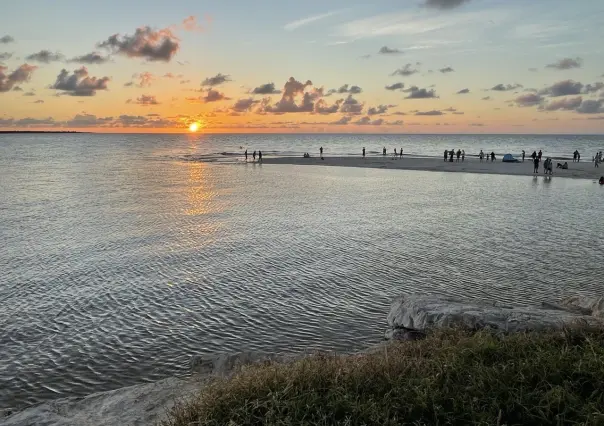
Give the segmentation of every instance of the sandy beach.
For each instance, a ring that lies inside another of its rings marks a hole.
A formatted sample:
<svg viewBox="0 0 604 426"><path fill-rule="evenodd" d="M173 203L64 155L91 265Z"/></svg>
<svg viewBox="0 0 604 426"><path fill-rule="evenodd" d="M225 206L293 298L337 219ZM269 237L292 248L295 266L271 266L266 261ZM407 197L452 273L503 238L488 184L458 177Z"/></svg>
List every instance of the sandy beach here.
<svg viewBox="0 0 604 426"><path fill-rule="evenodd" d="M533 176L533 164L530 159L517 163L505 163L498 159L493 162L489 161L481 161L475 158L466 158L464 162L444 162L442 158L428 158L412 157L394 158L389 155L381 157L324 157L323 161L318 155L310 158L296 157L264 157L263 164L270 164L315 165L349 167L363 167L389 169L412 170L447 172L457 172L529 176ZM568 169L555 168L558 162L554 160L553 176L560 177L588 179L597 179L604 174L604 167L600 168L594 167L594 163L589 161L581 162L568 162ZM539 175L543 175L543 161L539 168Z"/></svg>

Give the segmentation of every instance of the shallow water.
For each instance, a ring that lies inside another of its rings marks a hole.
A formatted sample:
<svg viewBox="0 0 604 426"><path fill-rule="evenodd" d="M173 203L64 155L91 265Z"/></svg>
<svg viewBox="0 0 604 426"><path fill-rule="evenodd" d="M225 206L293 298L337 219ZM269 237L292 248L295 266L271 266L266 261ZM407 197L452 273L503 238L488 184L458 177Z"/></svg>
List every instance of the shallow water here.
<svg viewBox="0 0 604 426"><path fill-rule="evenodd" d="M601 294L603 242L601 234L603 188L588 180L366 169L242 164L211 164L193 161L187 156L212 153L219 144L243 145L250 139L224 140L182 136L119 135L49 135L0 137L0 266L0 407L19 407L57 397L86 394L187 372L190 354L251 350L260 351L348 350L364 347L381 339L390 300L403 292L431 292L520 303L550 300L568 293Z"/></svg>

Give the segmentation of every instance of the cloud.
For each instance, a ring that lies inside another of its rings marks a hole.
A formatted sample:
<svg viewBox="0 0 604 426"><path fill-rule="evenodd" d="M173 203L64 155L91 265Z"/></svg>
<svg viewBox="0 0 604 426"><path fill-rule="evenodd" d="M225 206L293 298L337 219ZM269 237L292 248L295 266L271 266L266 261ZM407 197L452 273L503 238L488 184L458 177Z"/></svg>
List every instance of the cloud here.
<svg viewBox="0 0 604 426"><path fill-rule="evenodd" d="M5 60L7 60L11 58L12 57L12 53L8 52L0 52L0 61Z"/></svg>
<svg viewBox="0 0 604 426"><path fill-rule="evenodd" d="M15 39L9 35L5 35L5 36L0 37L0 44L7 44L11 43L15 41Z"/></svg>
<svg viewBox="0 0 604 426"><path fill-rule="evenodd" d="M423 4L426 7L438 9L443 10L447 10L455 8L460 6L469 1L470 0L425 0Z"/></svg>
<svg viewBox="0 0 604 426"><path fill-rule="evenodd" d="M191 82L191 80L182 80L181 79L180 84L187 84Z"/></svg>
<svg viewBox="0 0 604 426"><path fill-rule="evenodd" d="M482 123L470 123L469 125L473 127L482 127L485 125Z"/></svg>
<svg viewBox="0 0 604 426"><path fill-rule="evenodd" d="M413 115L420 116L436 116L445 115L442 111L436 110L433 110L429 111L418 111Z"/></svg>
<svg viewBox="0 0 604 426"><path fill-rule="evenodd" d="M217 91L219 90L214 90L210 88L207 92L205 96L201 97L201 100L206 103L215 102L226 100L230 100L232 98L226 97L224 93Z"/></svg>
<svg viewBox="0 0 604 426"><path fill-rule="evenodd" d="M50 51L46 50L42 50L38 52L30 55L25 58L27 60L39 62L49 64L47 63L53 62L60 61L64 60L64 56L58 52L54 53Z"/></svg>
<svg viewBox="0 0 604 426"><path fill-rule="evenodd" d="M327 18L336 15L339 11L334 11L316 15L294 21L291 22L284 25L283 28L288 31L292 31L299 28Z"/></svg>
<svg viewBox="0 0 604 426"><path fill-rule="evenodd" d="M102 127L112 122L114 117L107 117L101 118L91 114L77 114L71 119L66 121L64 124L67 127L85 128L88 127Z"/></svg>
<svg viewBox="0 0 604 426"><path fill-rule="evenodd" d="M385 89L390 91L401 90L405 87L404 83L400 82L396 83L393 83L395 84L385 86Z"/></svg>
<svg viewBox="0 0 604 426"><path fill-rule="evenodd" d="M279 94L282 92L281 91L275 88L275 85L272 81L271 83L267 83L259 86L255 88L250 92L253 94L258 94L262 95L275 94Z"/></svg>
<svg viewBox="0 0 604 426"><path fill-rule="evenodd" d="M186 31L195 32L206 32L207 28L211 23L211 19L209 17L205 17L206 22L207 20L207 25L205 26L199 23L196 16L191 15L184 19L182 22L183 29Z"/></svg>
<svg viewBox="0 0 604 426"><path fill-rule="evenodd" d="M470 89L466 88L460 90L455 94L466 94L470 93Z"/></svg>
<svg viewBox="0 0 604 426"><path fill-rule="evenodd" d="M541 95L545 95L553 97L565 96L570 95L577 95L581 93L584 87L582 83L571 80L564 80L555 83L547 88L543 89L539 92Z"/></svg>
<svg viewBox="0 0 604 426"><path fill-rule="evenodd" d="M184 77L184 75L180 74L178 74L176 75L170 72L163 74L164 79L165 78L172 79L180 79Z"/></svg>
<svg viewBox="0 0 604 426"><path fill-rule="evenodd" d="M529 107L539 105L545 100L541 95L534 93L526 93L519 96L514 99L514 103L518 106L523 107Z"/></svg>
<svg viewBox="0 0 604 426"><path fill-rule="evenodd" d="M328 95L335 93L342 94L348 93L351 94L358 94L362 92L362 88L359 88L361 87L355 85L349 86L349 84L345 84L340 87L341 88L335 89L331 89L328 93Z"/></svg>
<svg viewBox="0 0 604 426"><path fill-rule="evenodd" d="M205 78L200 85L208 87L207 86L211 87L220 85L226 82L232 81L230 77L230 75L226 75L219 73L218 74L212 77Z"/></svg>
<svg viewBox="0 0 604 426"><path fill-rule="evenodd" d="M103 56L99 53L95 52L91 52L83 55L72 58L67 62L93 65L97 65L106 63L110 61L110 57L106 56Z"/></svg>
<svg viewBox="0 0 604 426"><path fill-rule="evenodd" d="M392 54L401 54L404 52L403 51L397 48L390 48L386 46L382 46L378 52L380 54L387 54L385 55Z"/></svg>
<svg viewBox="0 0 604 426"><path fill-rule="evenodd" d="M361 114L362 111L365 104L361 103L350 94L344 101L341 105L340 112L348 114L355 115Z"/></svg>
<svg viewBox="0 0 604 426"><path fill-rule="evenodd" d="M420 72L416 69L412 68L412 64L408 63L403 67L396 70L390 75L393 76L398 75L405 76L409 76L418 72Z"/></svg>
<svg viewBox="0 0 604 426"><path fill-rule="evenodd" d="M303 83L297 80L293 77L290 77L283 87L281 99L274 105L269 104L270 99L263 100L257 113L268 113L279 114L305 112L313 112L315 101L322 96L322 90L317 90L307 91L308 88L312 87L313 83L309 80ZM301 102L297 103L296 100L301 97Z"/></svg>
<svg viewBox="0 0 604 426"><path fill-rule="evenodd" d="M575 110L581 105L583 100L581 96L571 98L564 98L556 100L550 102L541 108L547 111L570 110Z"/></svg>
<svg viewBox="0 0 604 426"><path fill-rule="evenodd" d="M180 47L180 42L170 29L165 29L155 30L148 26L137 28L133 35L125 35L115 34L111 36L106 40L98 44L98 47L109 49L115 53L123 55L132 58L143 58L149 61L160 61L169 62L178 51Z"/></svg>
<svg viewBox="0 0 604 426"><path fill-rule="evenodd" d="M505 85L500 83L492 87L490 90L495 91L509 91L524 87L520 84L509 84Z"/></svg>
<svg viewBox="0 0 604 426"><path fill-rule="evenodd" d="M481 98L481 100L486 101L491 100L491 97L490 96L486 96L486 97Z"/></svg>
<svg viewBox="0 0 604 426"><path fill-rule="evenodd" d="M32 103L38 104L41 104L45 102L44 100L37 100Z"/></svg>
<svg viewBox="0 0 604 426"><path fill-rule="evenodd" d="M31 91L24 93L23 96L31 97L32 96L36 96L36 93L32 91Z"/></svg>
<svg viewBox="0 0 604 426"><path fill-rule="evenodd" d="M603 104L604 104L604 100L584 100L581 104L575 111L581 114L595 114L604 113L604 109Z"/></svg>
<svg viewBox="0 0 604 426"><path fill-rule="evenodd" d="M559 70L567 70L575 68L580 68L582 65L582 59L578 57L576 58L565 58L561 59L557 62L546 65L546 68L551 68Z"/></svg>
<svg viewBox="0 0 604 426"><path fill-rule="evenodd" d="M536 72L539 70L536 68L529 68L527 69L531 72Z"/></svg>
<svg viewBox="0 0 604 426"><path fill-rule="evenodd" d="M27 64L23 64L12 72L7 74L8 68L4 66L0 65L0 92L7 92L20 83L28 82L33 74L37 67L32 65Z"/></svg>
<svg viewBox="0 0 604 426"><path fill-rule="evenodd" d="M50 87L53 89L63 91L72 96L95 96L97 90L106 90L108 89L107 85L110 80L109 76L100 78L94 77L90 77L87 68L83 66L79 69L77 69L70 75L66 69L62 69L57 78L55 83Z"/></svg>
<svg viewBox="0 0 604 426"><path fill-rule="evenodd" d="M133 103L144 106L154 105L158 105L161 103L157 101L156 96L152 95L144 95L144 94L137 98L136 97L136 101L129 100L125 102L128 103Z"/></svg>
<svg viewBox="0 0 604 426"><path fill-rule="evenodd" d="M402 126L404 123L404 121L402 120L394 120L396 121L392 121L385 123L388 125Z"/></svg>
<svg viewBox="0 0 604 426"><path fill-rule="evenodd" d="M367 113L369 116L376 115L386 114L389 108L392 108L397 106L395 105L384 105L382 104L375 107L372 107L368 109Z"/></svg>
<svg viewBox="0 0 604 426"><path fill-rule="evenodd" d="M452 67L449 66L439 69L440 72L444 74L447 73L454 72L454 69Z"/></svg>
<svg viewBox="0 0 604 426"><path fill-rule="evenodd" d="M593 84L586 84L583 89L582 93L587 94L595 93L603 89L604 87L604 83L600 82L597 82Z"/></svg>
<svg viewBox="0 0 604 426"><path fill-rule="evenodd" d="M452 114L457 115L463 115L466 113L458 111L454 111L453 113L452 111Z"/></svg>
<svg viewBox="0 0 604 426"><path fill-rule="evenodd" d="M340 107L344 101L344 99L340 99L335 102L331 105L327 104L323 99L319 99L315 104L314 108L314 112L318 114L323 114L323 115L336 113L339 111Z"/></svg>
<svg viewBox="0 0 604 426"><path fill-rule="evenodd" d="M368 116L364 116L352 124L361 125L373 125L378 126L383 124L385 120L381 119L371 120L372 119Z"/></svg>
<svg viewBox="0 0 604 426"><path fill-rule="evenodd" d="M420 99L433 98L437 98L436 92L432 89L429 90L424 88L418 88L417 86L413 86L408 89L402 91L410 94L404 98L409 99Z"/></svg>
<svg viewBox="0 0 604 426"><path fill-rule="evenodd" d="M441 111L452 112L456 112L457 110L455 108L451 107L444 109Z"/></svg>
<svg viewBox="0 0 604 426"><path fill-rule="evenodd" d="M350 116L343 116L338 120L334 122L331 122L328 124L333 125L347 125L352 119L352 117Z"/></svg>
<svg viewBox="0 0 604 426"><path fill-rule="evenodd" d="M245 112L250 111L251 108L255 105L261 101L256 100L253 98L242 98L244 99L240 99L230 108L232 111L239 112Z"/></svg>
<svg viewBox="0 0 604 426"><path fill-rule="evenodd" d="M9 127L59 127L62 123L56 121L51 117L41 119L29 117L17 120L13 118L5 118L7 119L0 118L0 126Z"/></svg>
<svg viewBox="0 0 604 426"><path fill-rule="evenodd" d="M146 72L137 73L133 74L132 78L136 78L140 81L139 82L137 86L142 88L145 87L150 87L152 82L156 79L155 75L149 72L145 71Z"/></svg>

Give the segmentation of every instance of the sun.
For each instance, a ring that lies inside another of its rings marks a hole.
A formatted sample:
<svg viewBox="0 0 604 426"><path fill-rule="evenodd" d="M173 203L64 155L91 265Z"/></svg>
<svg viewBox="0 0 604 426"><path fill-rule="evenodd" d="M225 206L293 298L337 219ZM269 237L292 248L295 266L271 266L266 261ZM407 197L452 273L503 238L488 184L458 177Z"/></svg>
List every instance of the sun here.
<svg viewBox="0 0 604 426"><path fill-rule="evenodd" d="M189 130L190 132L194 132L198 131L200 126L198 122L194 122L189 125Z"/></svg>

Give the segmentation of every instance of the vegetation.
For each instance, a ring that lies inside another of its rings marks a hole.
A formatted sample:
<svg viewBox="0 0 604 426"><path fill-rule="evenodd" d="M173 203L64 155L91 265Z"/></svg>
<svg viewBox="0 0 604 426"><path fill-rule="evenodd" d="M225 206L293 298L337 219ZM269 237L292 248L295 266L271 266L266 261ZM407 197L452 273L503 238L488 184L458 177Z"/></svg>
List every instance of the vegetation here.
<svg viewBox="0 0 604 426"><path fill-rule="evenodd" d="M272 363L244 367L230 378L217 380L204 389L194 400L176 406L169 414L165 426L216 425L507 425L529 424L534 425L600 425L604 424L604 331L577 331L518 334L499 336L485 332L473 333L448 330L433 332L423 341L393 343L374 353L348 356L317 355L286 364Z"/></svg>

